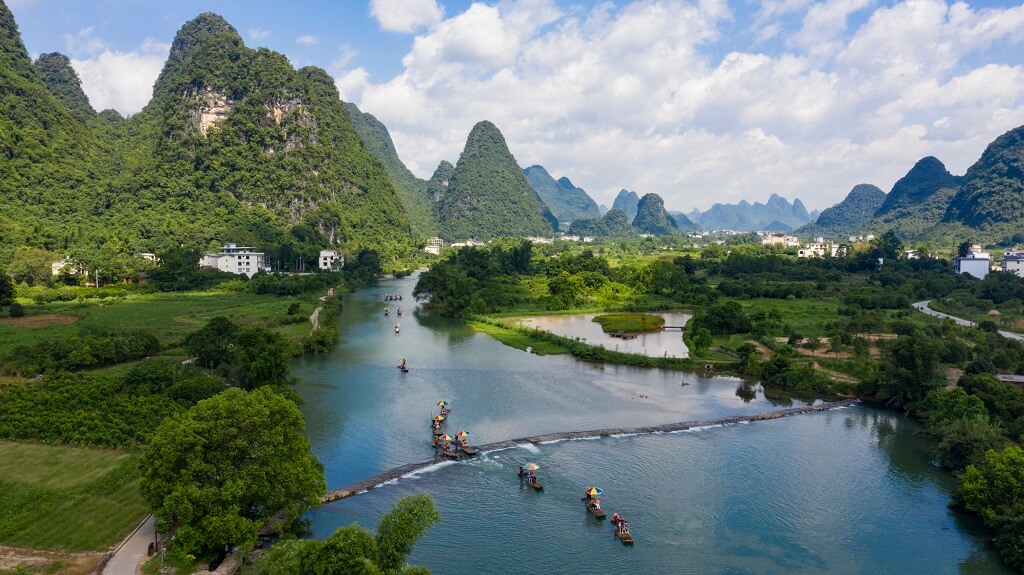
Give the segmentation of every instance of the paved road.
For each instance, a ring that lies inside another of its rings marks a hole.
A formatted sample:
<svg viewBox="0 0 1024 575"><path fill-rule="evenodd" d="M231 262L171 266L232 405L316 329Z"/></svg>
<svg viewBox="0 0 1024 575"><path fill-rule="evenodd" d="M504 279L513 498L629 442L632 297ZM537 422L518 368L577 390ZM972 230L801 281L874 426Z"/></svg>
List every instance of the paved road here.
<svg viewBox="0 0 1024 575"><path fill-rule="evenodd" d="M146 557L149 543L154 542L155 530L155 520L151 515L146 520L115 553L104 569L102 575L134 575L141 560Z"/></svg>
<svg viewBox="0 0 1024 575"><path fill-rule="evenodd" d="M971 321L946 314L933 310L929 306L930 300L913 303L913 307L925 313L939 318L950 319L960 325L971 327L977 327L976 323ZM1015 333L1003 331L997 332L1004 337L1020 341L1024 341L1024 336Z"/></svg>

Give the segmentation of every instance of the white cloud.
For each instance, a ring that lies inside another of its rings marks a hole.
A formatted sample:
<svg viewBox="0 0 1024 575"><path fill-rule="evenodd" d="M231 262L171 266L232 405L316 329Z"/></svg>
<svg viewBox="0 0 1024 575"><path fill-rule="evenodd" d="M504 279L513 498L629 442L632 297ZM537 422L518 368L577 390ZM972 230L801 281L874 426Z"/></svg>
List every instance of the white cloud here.
<svg viewBox="0 0 1024 575"><path fill-rule="evenodd" d="M995 136L1024 122L1024 63L983 52L997 45L1016 47L1024 38L1024 7L981 9L934 0L909 0L872 8L874 0L764 0L750 27L764 41L775 37L786 49L782 54L738 49L722 55L719 34L733 18L723 1L644 0L561 10L552 0L502 0L496 3L477 2L420 32L405 57L400 74L374 81L364 69L335 72L341 93L386 123L403 159L419 176L428 177L441 159L456 161L472 125L485 118L498 124L521 165L542 164L557 176L565 175L607 205L621 187L662 194L671 209L706 208L715 201L765 200L771 192L803 199L810 209L826 207L842 198L855 183L871 182L886 190L922 156L935 155L961 174Z"/></svg>
<svg viewBox="0 0 1024 575"><path fill-rule="evenodd" d="M296 43L303 45L310 46L317 45L319 42L319 37L312 35L302 35L296 39Z"/></svg>
<svg viewBox="0 0 1024 575"><path fill-rule="evenodd" d="M270 31L268 30L257 27L251 28L247 31L249 37L251 41L257 42L262 40L266 38L270 35Z"/></svg>
<svg viewBox="0 0 1024 575"><path fill-rule="evenodd" d="M338 51L337 55L332 61L327 70L332 74L342 74L347 68L350 62L358 55L358 51L348 44L343 44L338 46Z"/></svg>
<svg viewBox="0 0 1024 575"><path fill-rule="evenodd" d="M382 29L397 32L410 33L420 28L434 24L440 21L444 13L443 7L435 0L370 0L370 12L372 17L377 20Z"/></svg>
<svg viewBox="0 0 1024 575"><path fill-rule="evenodd" d="M95 36L93 28L85 28L75 35L65 35L66 48L71 59L71 63L82 80L82 87L96 111L112 108L126 115L137 113L150 100L153 85L161 70L170 48L169 44L147 38L134 50L124 52L113 49L107 42Z"/></svg>

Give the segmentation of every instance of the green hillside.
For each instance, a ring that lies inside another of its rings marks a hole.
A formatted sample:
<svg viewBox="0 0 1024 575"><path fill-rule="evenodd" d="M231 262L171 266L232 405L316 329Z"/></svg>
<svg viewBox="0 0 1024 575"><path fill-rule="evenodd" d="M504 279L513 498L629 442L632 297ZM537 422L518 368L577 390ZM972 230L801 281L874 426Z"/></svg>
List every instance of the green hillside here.
<svg viewBox="0 0 1024 575"><path fill-rule="evenodd" d="M543 209L529 183L510 152L502 135L494 124L484 121L474 126L452 174L447 190L439 202L439 220L442 237L449 240L472 238L483 239L505 236L550 236L554 231L551 224L543 217Z"/></svg>
<svg viewBox="0 0 1024 575"><path fill-rule="evenodd" d="M945 167L943 163L933 156L929 156L919 160L905 176L898 180L874 216L883 216L891 212L902 209L912 208L929 199L938 191L943 189L956 188L960 185L960 178L952 175Z"/></svg>
<svg viewBox="0 0 1024 575"><path fill-rule="evenodd" d="M382 165L362 146L330 76L318 68L293 69L285 56L265 49L248 49L232 25L208 12L185 24L174 38L169 57L155 85L153 98L142 111L127 120L107 111L86 122L82 120L83 104L60 58L49 55L32 66L8 9L0 4L0 94L11 113L0 118L0 148L9 160L0 164L0 199L6 207L0 216L0 266L17 245L32 245L69 255L90 266L104 264L101 252L127 257L181 245L200 248L225 240L255 246L288 265L297 255L310 260L323 247L340 244L346 248L373 247L387 256L412 250L408 218ZM79 107L73 113L64 102Z"/></svg>
<svg viewBox="0 0 1024 575"><path fill-rule="evenodd" d="M584 218L573 221L567 233L574 235L598 237L635 237L638 232L631 224L627 212L614 207L599 218Z"/></svg>
<svg viewBox="0 0 1024 575"><path fill-rule="evenodd" d="M542 166L534 165L523 170L531 186L538 195L560 222L571 221L582 218L595 218L601 215L596 203L584 190L573 185L568 178L563 177L556 181Z"/></svg>
<svg viewBox="0 0 1024 575"><path fill-rule="evenodd" d="M69 110L84 120L97 114L81 87L81 81L66 55L54 52L40 55L36 60L33 65L47 89L55 97Z"/></svg>
<svg viewBox="0 0 1024 575"><path fill-rule="evenodd" d="M981 236L993 240L1010 240L1024 231L1024 126L1006 132L990 144L977 162L968 169L958 193L952 199L943 219L943 223L957 223L979 230Z"/></svg>
<svg viewBox="0 0 1024 575"><path fill-rule="evenodd" d="M831 238L842 238L853 234L869 221L886 199L886 194L876 186L868 184L859 184L853 188L841 202L823 211L814 223L808 224L797 229L795 233L805 236L819 236Z"/></svg>
<svg viewBox="0 0 1024 575"><path fill-rule="evenodd" d="M636 217L639 203L639 197L637 193L622 188L614 200L611 210L617 209L624 211L631 222Z"/></svg>
<svg viewBox="0 0 1024 575"><path fill-rule="evenodd" d="M437 223L434 203L427 191L427 182L416 177L400 159L391 137L385 125L372 115L361 111L354 103L344 103L349 115L353 126L367 150L382 164L389 178L393 184L408 215L414 236L424 237L437 235Z"/></svg>
<svg viewBox="0 0 1024 575"><path fill-rule="evenodd" d="M679 232L677 222L665 211L663 199L657 194L650 193L645 195L639 200L637 214L632 224L639 232L657 235L673 235Z"/></svg>

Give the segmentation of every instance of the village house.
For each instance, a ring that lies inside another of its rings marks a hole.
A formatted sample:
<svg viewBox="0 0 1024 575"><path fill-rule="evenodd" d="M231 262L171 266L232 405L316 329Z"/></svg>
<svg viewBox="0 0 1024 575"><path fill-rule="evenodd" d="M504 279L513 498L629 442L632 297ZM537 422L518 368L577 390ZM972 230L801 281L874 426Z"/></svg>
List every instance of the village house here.
<svg viewBox="0 0 1024 575"><path fill-rule="evenodd" d="M260 271L271 271L266 266L265 254L261 252L253 252L253 247L241 246L231 243L223 246L217 254L204 254L199 263L201 267L213 268L224 272L251 277Z"/></svg>
<svg viewBox="0 0 1024 575"><path fill-rule="evenodd" d="M835 257L839 250L838 244L828 244L818 241L807 244L797 252L798 258L812 258Z"/></svg>
<svg viewBox="0 0 1024 575"><path fill-rule="evenodd" d="M1019 276L1024 277L1024 253L1017 255L1004 255L1001 265L1001 270L1005 272L1009 272L1017 274Z"/></svg>
<svg viewBox="0 0 1024 575"><path fill-rule="evenodd" d="M318 262L319 269L324 270L337 270L344 267L345 260L344 255L333 249L326 249L320 251Z"/></svg>
<svg viewBox="0 0 1024 575"><path fill-rule="evenodd" d="M968 250L966 256L953 258L953 265L955 273L963 274L967 274L978 279L984 279L988 274L990 270L991 260L990 254L983 251L980 245L973 245Z"/></svg>

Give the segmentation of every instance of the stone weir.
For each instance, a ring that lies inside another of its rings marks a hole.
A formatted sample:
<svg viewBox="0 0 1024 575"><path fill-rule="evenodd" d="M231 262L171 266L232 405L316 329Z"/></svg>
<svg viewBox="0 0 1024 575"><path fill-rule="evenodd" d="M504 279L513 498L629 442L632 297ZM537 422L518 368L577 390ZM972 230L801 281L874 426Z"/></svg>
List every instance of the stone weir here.
<svg viewBox="0 0 1024 575"><path fill-rule="evenodd" d="M475 446L478 452L482 454L511 448L525 444L536 444L564 440L583 439L615 436L677 432L701 427L771 420L799 414L818 412L852 405L859 402L854 398L816 405L769 411L755 414L733 416L707 420L696 420L652 426L618 428L584 431L560 432L508 440ZM439 458L405 465L390 470L340 489L330 491L321 499L321 503L328 503L357 495L403 476L424 469L443 460Z"/></svg>

